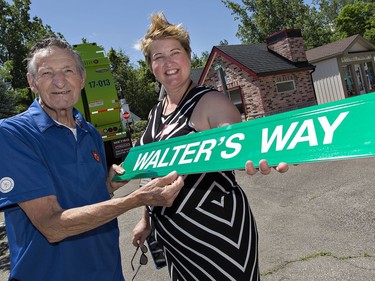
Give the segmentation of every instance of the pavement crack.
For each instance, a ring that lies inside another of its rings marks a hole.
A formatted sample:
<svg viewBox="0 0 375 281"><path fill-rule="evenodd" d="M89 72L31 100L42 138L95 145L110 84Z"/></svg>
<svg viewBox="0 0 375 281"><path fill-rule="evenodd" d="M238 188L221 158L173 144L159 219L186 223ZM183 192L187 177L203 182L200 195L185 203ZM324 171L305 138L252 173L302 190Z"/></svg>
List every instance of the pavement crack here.
<svg viewBox="0 0 375 281"><path fill-rule="evenodd" d="M313 253L313 254L301 257L295 260L286 261L275 267L271 269L261 273L261 276L265 276L270 275L276 272L285 268L289 265L293 263L308 261L312 259L314 259L322 257L331 257L338 260L343 261L349 260L357 258L375 258L375 256L371 255L367 253L363 253L358 255L340 256L334 254L330 252L320 251L322 252ZM371 270L371 271L375 271L375 269L367 268L351 264L353 266L357 268Z"/></svg>

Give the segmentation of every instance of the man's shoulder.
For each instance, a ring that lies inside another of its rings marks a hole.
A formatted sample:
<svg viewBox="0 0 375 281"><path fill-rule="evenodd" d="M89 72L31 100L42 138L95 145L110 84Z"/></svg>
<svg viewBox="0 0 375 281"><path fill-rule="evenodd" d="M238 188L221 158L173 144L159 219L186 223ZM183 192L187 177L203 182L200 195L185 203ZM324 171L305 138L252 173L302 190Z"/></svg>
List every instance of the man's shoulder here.
<svg viewBox="0 0 375 281"><path fill-rule="evenodd" d="M0 128L6 128L10 130L14 129L15 130L22 130L22 128L29 129L32 127L38 127L38 123L42 124L42 126L46 126L45 122L47 122L45 115L46 115L36 100L24 111L16 115L6 118L2 119L0 122ZM48 123L47 126L48 128Z"/></svg>
<svg viewBox="0 0 375 281"><path fill-rule="evenodd" d="M23 127L27 127L31 126L31 120L29 112L27 110L23 112L13 116L6 118L0 120L0 128L5 129L12 130L16 130Z"/></svg>

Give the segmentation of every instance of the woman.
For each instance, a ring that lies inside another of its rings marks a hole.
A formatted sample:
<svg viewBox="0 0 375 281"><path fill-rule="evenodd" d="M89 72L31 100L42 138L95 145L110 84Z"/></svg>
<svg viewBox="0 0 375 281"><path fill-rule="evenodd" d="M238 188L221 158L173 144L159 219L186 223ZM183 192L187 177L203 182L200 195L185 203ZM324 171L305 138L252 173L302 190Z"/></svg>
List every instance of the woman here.
<svg viewBox="0 0 375 281"><path fill-rule="evenodd" d="M133 231L133 245L142 245L151 231L149 216L151 216L155 229L157 240L163 247L171 280L259 280L258 259L258 238L255 221L252 214L245 193L236 182L234 171L218 172L188 175L185 178L185 185L171 207L157 207L146 209L143 217ZM197 86L190 80L191 56L189 33L180 25L169 24L162 12L151 16L152 23L142 41L141 47L147 63L158 81L164 86L167 94L150 112L148 125L137 145L141 145L231 124L241 122L241 116L237 109L222 93L210 88ZM263 174L267 174L271 171L266 161L261 161L260 169ZM255 174L256 170L249 160L245 167L248 174ZM280 172L287 172L288 166L284 163L280 163L276 169Z"/></svg>

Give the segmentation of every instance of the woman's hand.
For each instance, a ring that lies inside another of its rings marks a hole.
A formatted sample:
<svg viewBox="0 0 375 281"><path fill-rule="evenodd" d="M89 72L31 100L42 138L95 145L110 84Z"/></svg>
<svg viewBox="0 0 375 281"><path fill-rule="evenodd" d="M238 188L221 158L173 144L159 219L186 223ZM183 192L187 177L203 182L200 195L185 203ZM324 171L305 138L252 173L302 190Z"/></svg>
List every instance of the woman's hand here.
<svg viewBox="0 0 375 281"><path fill-rule="evenodd" d="M140 246L144 245L144 243L148 236L150 235L151 231L151 227L149 222L147 218L143 217L138 223L133 230L132 243L133 245L137 247L138 245Z"/></svg>
<svg viewBox="0 0 375 281"><path fill-rule="evenodd" d="M255 168L253 162L250 160L246 162L245 167L247 174L252 175L256 174L259 171L261 174L266 175L270 174L272 168L279 172L279 173L283 173L287 172L289 168L288 164L284 162L280 162L276 167L271 167L269 166L267 161L263 159L259 161L259 167L257 168Z"/></svg>

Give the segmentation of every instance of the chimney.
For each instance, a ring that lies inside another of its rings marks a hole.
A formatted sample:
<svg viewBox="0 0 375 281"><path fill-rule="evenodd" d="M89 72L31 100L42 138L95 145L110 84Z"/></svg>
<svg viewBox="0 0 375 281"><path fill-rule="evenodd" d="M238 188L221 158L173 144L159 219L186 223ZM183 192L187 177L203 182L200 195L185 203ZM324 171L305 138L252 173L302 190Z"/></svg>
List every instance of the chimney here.
<svg viewBox="0 0 375 281"><path fill-rule="evenodd" d="M307 60L306 54L304 48L304 43L302 35L300 29L286 29L268 36L267 35L266 40L267 48L272 51L280 55L293 62L306 62Z"/></svg>

